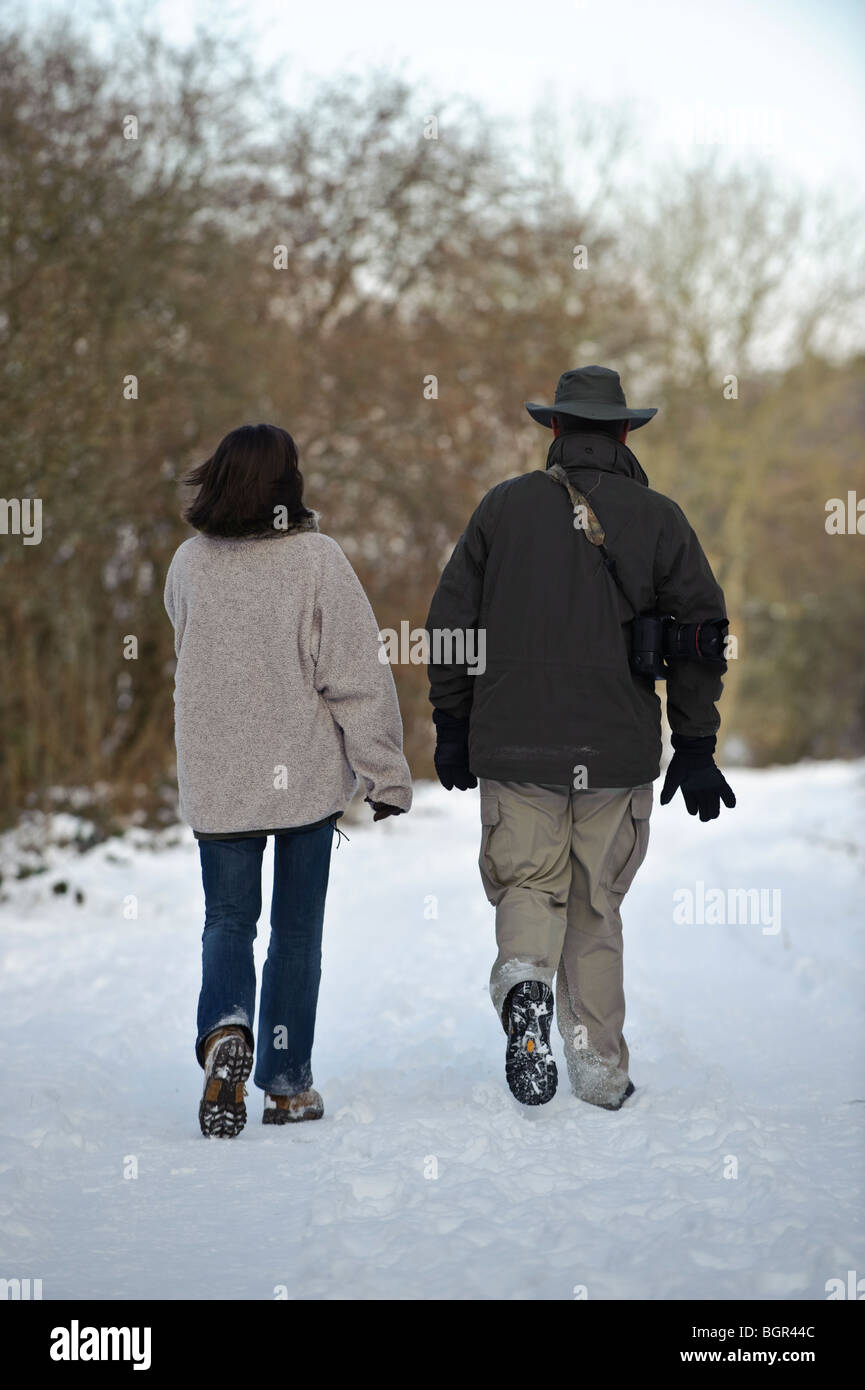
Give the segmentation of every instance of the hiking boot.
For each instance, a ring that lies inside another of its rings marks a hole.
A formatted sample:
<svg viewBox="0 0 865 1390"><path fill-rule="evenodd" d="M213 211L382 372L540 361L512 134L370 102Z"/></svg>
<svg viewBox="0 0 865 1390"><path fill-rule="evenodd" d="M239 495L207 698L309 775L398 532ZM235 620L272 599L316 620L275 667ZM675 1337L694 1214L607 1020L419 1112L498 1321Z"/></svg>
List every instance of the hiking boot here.
<svg viewBox="0 0 865 1390"><path fill-rule="evenodd" d="M632 1081L629 1080L627 1088L619 1099L613 1103L609 1103L597 1102L601 1108L614 1111L621 1109L624 1104L635 1091L635 1087Z"/></svg>
<svg viewBox="0 0 865 1390"><path fill-rule="evenodd" d="M506 1078L512 1094L523 1105L540 1105L549 1102L555 1094L557 1086L557 1070L549 1042L553 1013L553 996L551 988L540 980L523 981L510 990L502 1013L508 1036L506 1051Z"/></svg>
<svg viewBox="0 0 865 1390"><path fill-rule="evenodd" d="M288 1096L265 1093L263 1119L263 1123L279 1125L318 1119L323 1116L324 1108L322 1097L315 1089L311 1088L299 1093Z"/></svg>
<svg viewBox="0 0 865 1390"><path fill-rule="evenodd" d="M247 1116L244 1098L247 1093L245 1083L251 1072L253 1063L253 1051L244 1033L237 1029L227 1026L216 1030L207 1037L204 1045L205 1067L204 1091L199 1110L199 1120L202 1133L208 1137L230 1138L236 1136L245 1125Z"/></svg>
<svg viewBox="0 0 865 1390"><path fill-rule="evenodd" d="M594 1106L612 1111L618 1111L635 1091L634 1084L616 1064L601 1058L586 1047L575 1048L564 1038L564 1052L571 1088L576 1098ZM561 1009L558 1016L561 1022L562 1016Z"/></svg>

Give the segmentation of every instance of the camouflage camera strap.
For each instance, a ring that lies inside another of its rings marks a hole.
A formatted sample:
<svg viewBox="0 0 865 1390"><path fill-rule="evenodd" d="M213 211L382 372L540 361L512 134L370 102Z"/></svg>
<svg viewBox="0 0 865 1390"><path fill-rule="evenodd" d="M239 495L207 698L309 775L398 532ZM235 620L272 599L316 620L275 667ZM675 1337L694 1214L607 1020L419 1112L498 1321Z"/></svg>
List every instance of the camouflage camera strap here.
<svg viewBox="0 0 865 1390"><path fill-rule="evenodd" d="M631 610L633 616L637 617L637 611L625 591L617 572L616 562L606 549L604 528L585 495L573 486L564 469L557 462L548 467L547 473L566 489L572 505L574 514L574 528L583 531L592 545L598 549L604 565Z"/></svg>

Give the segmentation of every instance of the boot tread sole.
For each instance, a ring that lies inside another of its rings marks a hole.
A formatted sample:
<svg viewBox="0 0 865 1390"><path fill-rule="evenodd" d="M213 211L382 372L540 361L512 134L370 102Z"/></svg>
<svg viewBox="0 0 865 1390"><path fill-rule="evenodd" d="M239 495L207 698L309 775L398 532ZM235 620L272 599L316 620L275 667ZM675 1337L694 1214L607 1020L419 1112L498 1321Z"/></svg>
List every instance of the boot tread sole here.
<svg viewBox="0 0 865 1390"><path fill-rule="evenodd" d="M251 1073L253 1064L253 1052L245 1038L237 1036L226 1038L217 1043L211 1070L199 1108L199 1121L202 1135L215 1138L232 1138L241 1132L247 1120L245 1101L245 1083Z"/></svg>

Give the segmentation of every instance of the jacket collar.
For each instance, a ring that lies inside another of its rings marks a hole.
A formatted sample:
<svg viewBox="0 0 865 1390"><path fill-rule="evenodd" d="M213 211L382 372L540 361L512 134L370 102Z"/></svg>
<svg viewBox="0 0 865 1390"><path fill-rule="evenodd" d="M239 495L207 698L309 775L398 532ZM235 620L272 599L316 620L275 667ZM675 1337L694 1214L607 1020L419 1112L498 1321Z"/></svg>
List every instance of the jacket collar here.
<svg viewBox="0 0 865 1390"><path fill-rule="evenodd" d="M309 516L300 519L286 527L278 527L274 525L263 526L261 530L249 532L245 538L258 539L278 538L300 533L319 530L318 522L320 514L312 510Z"/></svg>
<svg viewBox="0 0 865 1390"><path fill-rule="evenodd" d="M622 474L648 487L648 478L636 457L627 446L601 433L564 433L551 442L546 463L547 470L556 462L566 469L572 468L590 468Z"/></svg>

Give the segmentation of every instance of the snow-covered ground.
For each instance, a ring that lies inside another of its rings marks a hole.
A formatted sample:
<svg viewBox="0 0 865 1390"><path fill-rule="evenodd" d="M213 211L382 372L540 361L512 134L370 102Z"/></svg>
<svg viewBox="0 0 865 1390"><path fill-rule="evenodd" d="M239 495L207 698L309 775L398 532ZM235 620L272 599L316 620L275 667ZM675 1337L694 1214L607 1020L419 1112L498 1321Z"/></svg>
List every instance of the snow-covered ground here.
<svg viewBox="0 0 865 1390"><path fill-rule="evenodd" d="M421 785L410 817L357 828L334 854L314 1069L328 1111L323 1122L275 1130L260 1124L260 1094L250 1087L248 1127L236 1141L204 1141L196 1127L201 1075L193 1056L202 908L196 849L189 831L157 851L136 846L134 836L87 852L52 851L48 873L2 884L2 1084L0 1131L0 1277L43 1279L43 1297L169 1298L359 1298L588 1299L824 1299L827 1280L865 1271L862 1235L863 1020L865 764L834 763L731 775L740 804L710 826L689 819L680 800L653 813L650 854L625 904L628 1035L637 1094L620 1113L604 1113L572 1098L564 1070L555 1102L535 1112L518 1108L504 1085L502 1033L486 995L494 922L477 877L478 797ZM765 889L760 920L725 924L675 921L677 891Z"/></svg>

